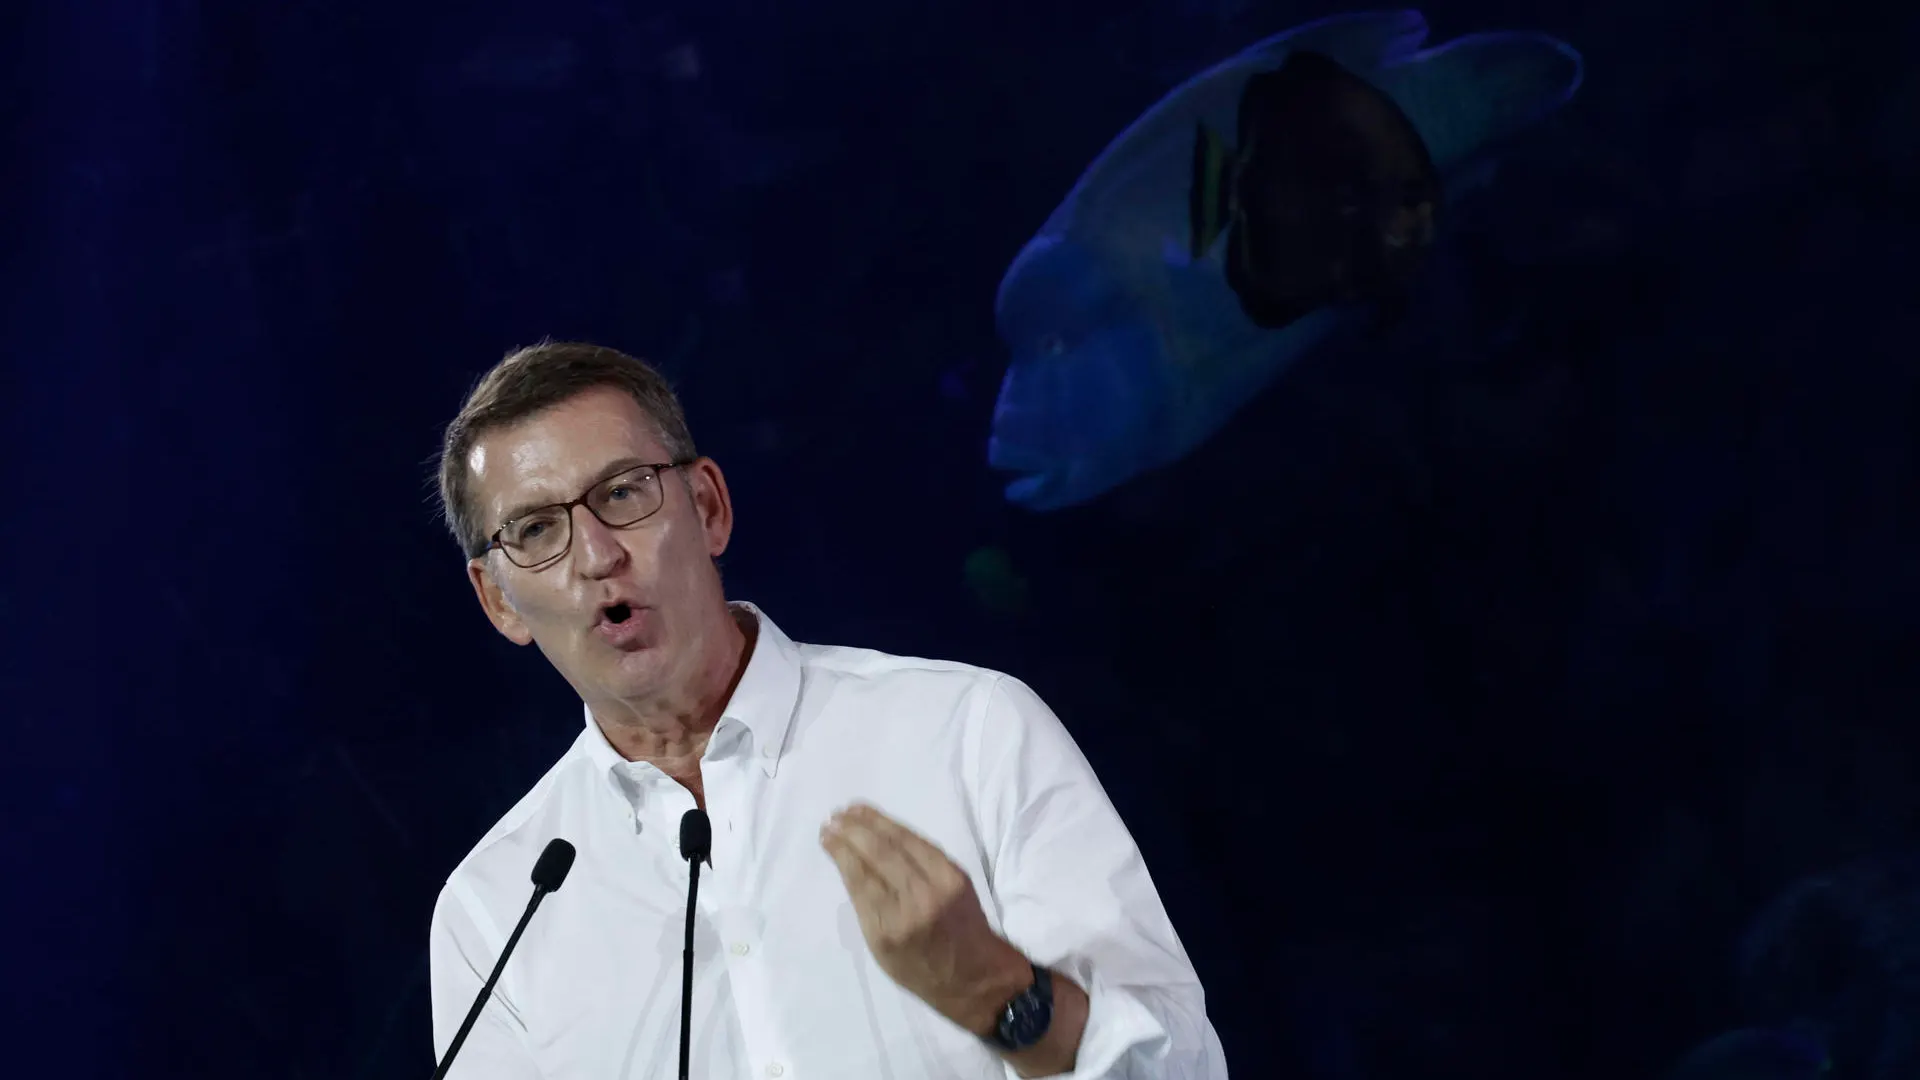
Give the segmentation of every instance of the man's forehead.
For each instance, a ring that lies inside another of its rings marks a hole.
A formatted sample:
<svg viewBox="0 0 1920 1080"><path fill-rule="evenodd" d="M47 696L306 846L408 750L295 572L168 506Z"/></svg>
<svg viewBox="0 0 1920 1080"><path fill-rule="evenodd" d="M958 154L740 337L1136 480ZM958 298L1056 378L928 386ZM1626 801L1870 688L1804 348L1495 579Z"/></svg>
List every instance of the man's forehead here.
<svg viewBox="0 0 1920 1080"><path fill-rule="evenodd" d="M648 424L607 423L607 418L556 415L476 440L467 461L484 503L498 514L547 502L566 501L597 481L639 465L665 462L664 451Z"/></svg>

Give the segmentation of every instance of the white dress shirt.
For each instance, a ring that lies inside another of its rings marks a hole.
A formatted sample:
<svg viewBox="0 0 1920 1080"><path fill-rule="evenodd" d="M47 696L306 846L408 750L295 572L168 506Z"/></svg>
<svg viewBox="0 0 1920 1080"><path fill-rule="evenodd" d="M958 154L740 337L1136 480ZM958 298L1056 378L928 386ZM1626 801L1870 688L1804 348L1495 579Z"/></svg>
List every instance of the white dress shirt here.
<svg viewBox="0 0 1920 1080"><path fill-rule="evenodd" d="M993 928L1035 962L1071 976L1091 1000L1072 1078L1226 1080L1223 1052L1204 1010L1203 991L1129 834L1077 746L1049 708L1017 678L967 665L792 642L755 607L737 604L760 621L756 647L700 762L712 833L711 866L702 868L696 915L690 1077L700 1080L1001 1080L1018 1075L989 1047L895 984L873 961L836 866L819 844L819 827L838 808L863 799L936 844L968 873ZM453 871L437 899L429 936L435 1060L443 1055L531 896L530 870L549 839L568 839L578 857L562 888L543 900L449 1074L449 1080L648 1080L676 1075L688 864L677 852L679 818L695 804L690 792L651 765L624 760L589 715L575 744Z"/></svg>

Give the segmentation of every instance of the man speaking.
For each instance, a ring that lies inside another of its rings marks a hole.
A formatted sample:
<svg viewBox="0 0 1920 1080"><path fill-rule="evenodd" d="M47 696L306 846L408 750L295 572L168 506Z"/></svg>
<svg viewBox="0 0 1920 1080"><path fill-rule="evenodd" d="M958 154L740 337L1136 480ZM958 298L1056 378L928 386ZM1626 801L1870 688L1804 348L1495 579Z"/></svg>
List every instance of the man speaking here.
<svg viewBox="0 0 1920 1080"><path fill-rule="evenodd" d="M528 903L528 873L550 840L565 839L578 851L571 873L528 923L449 1067L452 1080L648 1080L673 1076L680 1057L683 949L692 863L678 851L682 816L699 807L711 826L692 921L690 1076L704 1080L897 1080L1043 1077L1226 1080L1225 1062L1195 974L1130 836L1077 747L1050 709L1018 679L969 665L793 642L757 607L727 601L716 562L733 531L733 505L720 466L696 453L679 402L655 369L607 347L546 343L509 354L478 383L445 433L439 476L444 509L483 611L504 637L539 648L584 702L584 729L566 753L451 871L431 917L431 980L436 1058L444 1058Z"/></svg>

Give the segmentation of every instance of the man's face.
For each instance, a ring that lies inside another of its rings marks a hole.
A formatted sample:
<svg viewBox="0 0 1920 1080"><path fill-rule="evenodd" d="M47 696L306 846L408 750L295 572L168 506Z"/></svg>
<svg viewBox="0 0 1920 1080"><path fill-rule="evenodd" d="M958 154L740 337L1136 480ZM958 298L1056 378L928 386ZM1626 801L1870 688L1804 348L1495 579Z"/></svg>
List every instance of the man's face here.
<svg viewBox="0 0 1920 1080"><path fill-rule="evenodd" d="M582 506L572 509L571 544L559 560L530 569L515 565L498 549L469 562L469 577L491 621L504 636L519 644L535 643L588 704L612 707L619 702L634 704L685 688L714 653L711 646L731 628L714 559L726 549L733 517L724 478L714 462L705 459L658 475L660 510L628 528L611 529ZM517 425L483 436L468 457L475 503L488 534L510 517L539 505L571 501L602 481L640 465L670 460L648 416L630 396L616 389L596 387ZM608 610L624 604L627 617L616 623Z"/></svg>

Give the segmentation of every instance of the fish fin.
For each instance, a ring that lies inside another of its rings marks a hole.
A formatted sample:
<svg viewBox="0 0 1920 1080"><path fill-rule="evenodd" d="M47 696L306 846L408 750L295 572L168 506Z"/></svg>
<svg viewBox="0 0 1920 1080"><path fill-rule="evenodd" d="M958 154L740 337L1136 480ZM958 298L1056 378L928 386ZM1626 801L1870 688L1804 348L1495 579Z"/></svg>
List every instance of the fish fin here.
<svg viewBox="0 0 1920 1080"><path fill-rule="evenodd" d="M1146 307L1149 320L1155 327L1167 355L1179 366L1195 360L1196 349L1191 346L1194 341L1213 341L1239 312L1238 300L1223 284L1220 267L1211 260L1165 265L1163 283ZM1197 350L1206 353L1206 346Z"/></svg>
<svg viewBox="0 0 1920 1080"><path fill-rule="evenodd" d="M1427 50L1376 74L1373 80L1407 113L1442 169L1457 163L1482 147L1525 130L1572 99L1584 81L1584 59L1573 47L1546 34L1530 32L1495 32L1464 36Z"/></svg>
<svg viewBox="0 0 1920 1080"><path fill-rule="evenodd" d="M1203 123L1197 123L1193 157L1189 204L1190 229L1189 254L1192 259L1202 258L1225 228L1229 210L1229 163L1227 150L1220 137Z"/></svg>
<svg viewBox="0 0 1920 1080"><path fill-rule="evenodd" d="M1176 239L1171 236L1164 236L1162 240L1162 262L1171 270L1184 271L1200 268L1209 259L1212 248L1196 257L1189 252L1189 238Z"/></svg>
<svg viewBox="0 0 1920 1080"><path fill-rule="evenodd" d="M1211 266L1192 259L1176 263L1169 261L1166 266L1166 292L1171 310L1187 313L1215 311L1221 306L1223 293L1218 270Z"/></svg>

